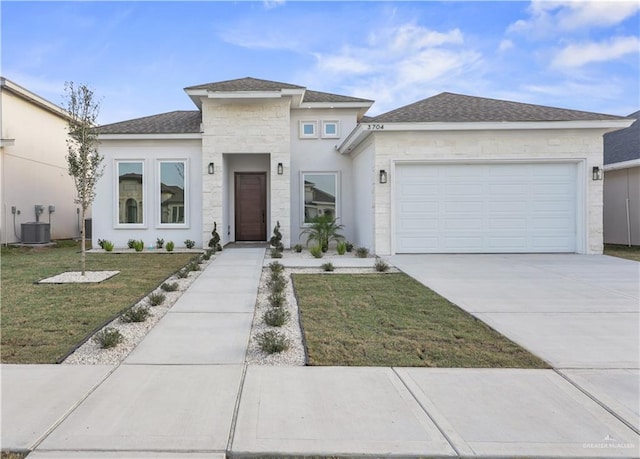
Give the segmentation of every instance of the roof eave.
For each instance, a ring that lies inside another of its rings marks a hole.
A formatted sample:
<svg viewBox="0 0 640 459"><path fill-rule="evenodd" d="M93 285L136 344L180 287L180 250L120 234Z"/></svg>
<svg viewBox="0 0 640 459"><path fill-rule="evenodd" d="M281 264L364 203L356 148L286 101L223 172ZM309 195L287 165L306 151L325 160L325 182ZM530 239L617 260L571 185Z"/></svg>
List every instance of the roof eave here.
<svg viewBox="0 0 640 459"><path fill-rule="evenodd" d="M640 167L640 158L635 159L614 163L604 165L604 172L631 168L636 167Z"/></svg>
<svg viewBox="0 0 640 459"><path fill-rule="evenodd" d="M41 97L17 84L1 76L0 81L0 87L4 88L22 98L49 112L54 114L68 121L71 118L68 112L61 107Z"/></svg>
<svg viewBox="0 0 640 459"><path fill-rule="evenodd" d="M202 139L202 133L147 133L143 134L139 133L120 133L118 134L99 134L98 137L99 141L106 140L171 140L194 139Z"/></svg>

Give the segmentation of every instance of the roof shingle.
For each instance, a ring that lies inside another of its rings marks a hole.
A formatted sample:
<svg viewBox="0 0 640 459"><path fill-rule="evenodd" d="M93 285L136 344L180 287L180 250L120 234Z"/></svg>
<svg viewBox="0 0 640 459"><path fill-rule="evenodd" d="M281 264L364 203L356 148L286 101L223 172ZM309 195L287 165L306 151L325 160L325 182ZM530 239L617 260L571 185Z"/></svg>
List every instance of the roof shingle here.
<svg viewBox="0 0 640 459"><path fill-rule="evenodd" d="M610 164L640 159L640 121L635 121L630 127L613 132L608 133L604 135L604 164ZM637 111L627 116L630 118L640 119L640 111Z"/></svg>
<svg viewBox="0 0 640 459"><path fill-rule="evenodd" d="M249 91L278 91L284 89L306 89L302 86L295 85L247 77L244 78L215 82L192 86L184 88L186 90L204 90L218 92Z"/></svg>
<svg viewBox="0 0 640 459"><path fill-rule="evenodd" d="M101 126L98 128L99 134L167 134L200 133L201 112L197 110L192 111L176 111L134 119Z"/></svg>

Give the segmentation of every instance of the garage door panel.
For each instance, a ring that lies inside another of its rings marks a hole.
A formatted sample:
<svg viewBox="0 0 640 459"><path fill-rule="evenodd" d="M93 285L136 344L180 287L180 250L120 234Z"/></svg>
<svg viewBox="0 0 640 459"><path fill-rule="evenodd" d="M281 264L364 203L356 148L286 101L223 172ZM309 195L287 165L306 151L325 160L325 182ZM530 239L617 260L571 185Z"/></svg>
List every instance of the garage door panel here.
<svg viewBox="0 0 640 459"><path fill-rule="evenodd" d="M573 163L515 163L511 164L468 164L400 165L396 167L395 210L395 249L397 253L441 252L448 253L545 252L576 252L576 185L577 165Z"/></svg>

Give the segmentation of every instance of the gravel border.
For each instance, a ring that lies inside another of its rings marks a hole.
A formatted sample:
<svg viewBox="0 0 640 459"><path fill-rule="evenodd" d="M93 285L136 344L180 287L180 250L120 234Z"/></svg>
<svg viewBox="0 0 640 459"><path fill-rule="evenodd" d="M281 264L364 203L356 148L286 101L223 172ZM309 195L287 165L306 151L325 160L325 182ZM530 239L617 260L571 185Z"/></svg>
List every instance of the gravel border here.
<svg viewBox="0 0 640 459"><path fill-rule="evenodd" d="M73 271L71 272L66 272L37 281L36 284L54 284L77 283L99 283L111 278L120 273L120 271L86 271L83 276L81 271Z"/></svg>

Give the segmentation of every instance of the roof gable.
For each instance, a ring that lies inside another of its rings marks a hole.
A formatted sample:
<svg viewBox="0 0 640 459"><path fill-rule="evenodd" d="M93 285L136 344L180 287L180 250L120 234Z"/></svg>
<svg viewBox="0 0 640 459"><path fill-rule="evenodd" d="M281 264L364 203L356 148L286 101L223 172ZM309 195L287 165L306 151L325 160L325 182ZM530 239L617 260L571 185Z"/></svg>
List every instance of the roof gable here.
<svg viewBox="0 0 640 459"><path fill-rule="evenodd" d="M612 132L604 135L604 165L640 159L640 121L635 121L632 125L627 128ZM628 118L640 119L640 110L628 115Z"/></svg>
<svg viewBox="0 0 640 459"><path fill-rule="evenodd" d="M184 91L195 90L204 90L216 92L254 91L278 91L284 89L306 89L302 86L301 86L247 77L243 78L209 83L186 87Z"/></svg>
<svg viewBox="0 0 640 459"><path fill-rule="evenodd" d="M200 133L201 116L201 112L197 110L191 111L176 111L139 118L100 126L98 129L99 134L175 134Z"/></svg>
<svg viewBox="0 0 640 459"><path fill-rule="evenodd" d="M554 121L616 120L623 117L522 103L443 92L439 94L368 119L369 122L397 122L401 123L410 122L521 122Z"/></svg>

